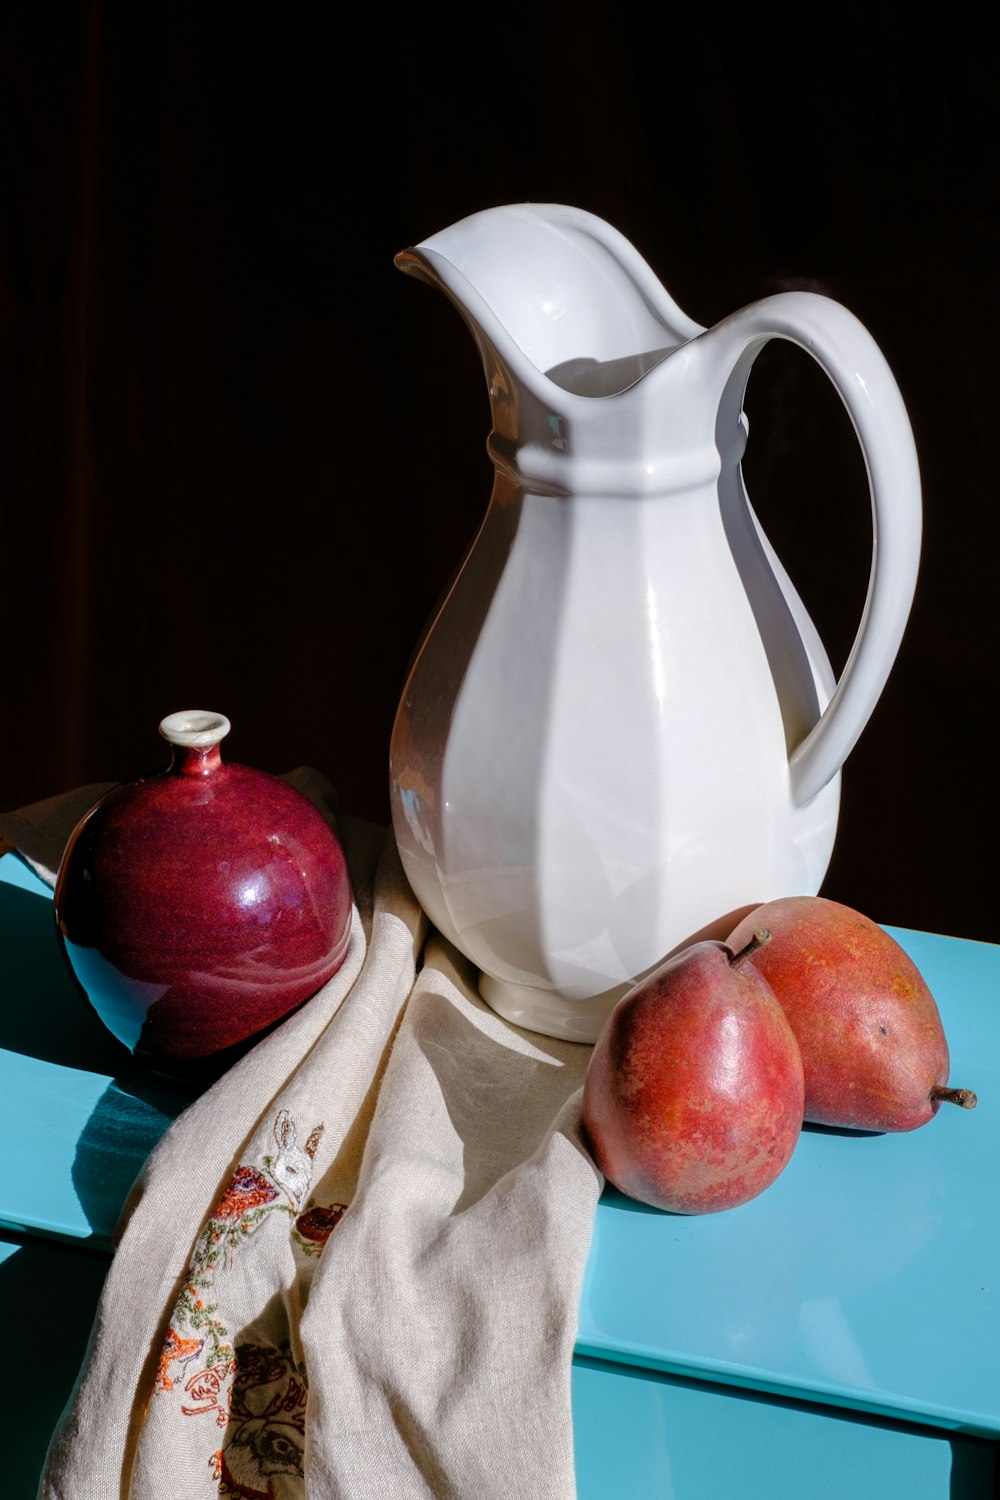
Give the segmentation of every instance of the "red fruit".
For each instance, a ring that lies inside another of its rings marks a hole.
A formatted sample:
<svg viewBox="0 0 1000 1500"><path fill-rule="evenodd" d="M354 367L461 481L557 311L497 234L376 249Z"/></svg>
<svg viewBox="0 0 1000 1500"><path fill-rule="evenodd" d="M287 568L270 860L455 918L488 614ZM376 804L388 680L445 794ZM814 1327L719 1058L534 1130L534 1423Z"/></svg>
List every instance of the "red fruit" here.
<svg viewBox="0 0 1000 1500"><path fill-rule="evenodd" d="M798 1041L805 1073L805 1118L813 1123L883 1132L906 1132L927 1123L945 1100L970 1108L977 1102L971 1091L948 1089L949 1051L937 1004L919 970L899 944L870 918L847 906L819 896L791 896L760 905L738 924L728 942L739 946L762 924L773 934L770 942L752 955L751 963L768 981L787 1016Z"/></svg>
<svg viewBox="0 0 1000 1500"><path fill-rule="evenodd" d="M777 1178L790 1159L802 1127L804 1089L802 1063L792 1030L768 983L751 963L719 942L705 940L674 956L620 1000L595 1045L583 1090L582 1120L596 1163L609 1181L626 1195L659 1208L685 1214L704 1214L735 1207L757 1196Z"/></svg>

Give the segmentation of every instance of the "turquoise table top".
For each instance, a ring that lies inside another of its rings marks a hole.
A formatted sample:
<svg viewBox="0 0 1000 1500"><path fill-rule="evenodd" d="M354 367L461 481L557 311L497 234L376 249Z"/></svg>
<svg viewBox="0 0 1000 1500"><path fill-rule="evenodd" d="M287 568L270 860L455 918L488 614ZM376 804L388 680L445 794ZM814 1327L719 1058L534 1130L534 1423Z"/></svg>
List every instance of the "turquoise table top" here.
<svg viewBox="0 0 1000 1500"><path fill-rule="evenodd" d="M688 1218L650 1210L608 1188L599 1206L582 1297L577 1351L581 1355L997 1438L1000 1431L1000 946L889 928L918 964L938 1000L952 1052L952 1082L976 1090L980 1104L972 1113L946 1107L925 1128L903 1135L871 1135L807 1127L783 1176L759 1198L726 1213ZM0 1123L8 1149L0 1154L0 1223L14 1229L107 1247L121 1201L150 1148L189 1099L145 1077L90 1014L58 949L49 890L15 855L0 858L0 1083Z"/></svg>

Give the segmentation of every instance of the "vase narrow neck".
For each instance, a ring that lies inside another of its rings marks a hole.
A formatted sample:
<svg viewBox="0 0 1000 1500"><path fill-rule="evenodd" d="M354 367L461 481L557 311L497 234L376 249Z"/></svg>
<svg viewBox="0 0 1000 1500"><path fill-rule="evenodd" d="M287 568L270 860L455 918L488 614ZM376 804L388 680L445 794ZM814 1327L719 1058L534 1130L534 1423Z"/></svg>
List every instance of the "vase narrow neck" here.
<svg viewBox="0 0 1000 1500"><path fill-rule="evenodd" d="M202 777L207 776L219 770L222 765L221 748L219 744L202 747L173 746L169 770L172 775Z"/></svg>

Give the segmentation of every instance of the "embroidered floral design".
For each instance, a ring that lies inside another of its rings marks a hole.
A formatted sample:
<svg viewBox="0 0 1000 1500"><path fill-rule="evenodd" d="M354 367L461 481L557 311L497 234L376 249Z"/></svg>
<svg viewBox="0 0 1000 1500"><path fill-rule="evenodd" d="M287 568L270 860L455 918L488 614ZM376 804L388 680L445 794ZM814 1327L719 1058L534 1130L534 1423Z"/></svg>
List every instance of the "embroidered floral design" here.
<svg viewBox="0 0 1000 1500"><path fill-rule="evenodd" d="M296 1220L293 1231L293 1239L305 1253L314 1256L320 1255L332 1231L340 1221L348 1205L341 1203L332 1203L328 1205L311 1204Z"/></svg>
<svg viewBox="0 0 1000 1500"><path fill-rule="evenodd" d="M227 1388L226 1383L236 1370L236 1359L231 1359L224 1363L219 1363L196 1372L184 1383L184 1390L193 1404L182 1404L181 1409L184 1415L196 1415L214 1413L217 1425L225 1427L229 1421L231 1392Z"/></svg>
<svg viewBox="0 0 1000 1500"><path fill-rule="evenodd" d="M239 1164L204 1226L195 1247L186 1282L178 1298L161 1354L154 1388L156 1392L171 1393L183 1381L182 1413L188 1416L213 1414L219 1426L226 1426L230 1418L231 1389L238 1359L213 1297L218 1269L229 1270L237 1252L266 1219L278 1211L290 1216L294 1233L296 1218L309 1190L314 1159L324 1128L321 1124L312 1130L303 1147L298 1147L296 1127L287 1109L281 1109L272 1127L276 1150L263 1155L259 1164Z"/></svg>
<svg viewBox="0 0 1000 1500"><path fill-rule="evenodd" d="M278 1188L255 1168L248 1166L239 1166L222 1197L213 1212L212 1218L228 1221L241 1218L252 1210L275 1200L278 1195Z"/></svg>
<svg viewBox="0 0 1000 1500"><path fill-rule="evenodd" d="M274 1500L278 1492L272 1482L278 1478L303 1478L307 1392L305 1369L294 1360L287 1342L279 1348L257 1345L238 1345L236 1356L236 1372L232 1387L232 1424L221 1449L210 1460L222 1494L242 1500Z"/></svg>
<svg viewBox="0 0 1000 1500"><path fill-rule="evenodd" d="M155 1389L166 1391L173 1389L175 1381L170 1372L171 1365L178 1362L184 1369L201 1351L205 1342L200 1338L183 1338L172 1325L169 1330L160 1355L155 1384Z"/></svg>

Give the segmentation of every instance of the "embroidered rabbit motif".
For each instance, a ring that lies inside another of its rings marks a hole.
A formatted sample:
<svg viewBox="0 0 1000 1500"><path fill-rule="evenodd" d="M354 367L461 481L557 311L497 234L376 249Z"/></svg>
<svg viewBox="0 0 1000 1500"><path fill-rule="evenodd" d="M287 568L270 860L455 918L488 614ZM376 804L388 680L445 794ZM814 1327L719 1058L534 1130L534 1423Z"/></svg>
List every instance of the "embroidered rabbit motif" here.
<svg viewBox="0 0 1000 1500"><path fill-rule="evenodd" d="M282 1109L275 1120L274 1136L279 1149L270 1166L271 1175L286 1193L294 1209L298 1208L305 1198L312 1176L313 1162L324 1127L320 1124L311 1132L303 1148L298 1148L296 1127L287 1109Z"/></svg>

